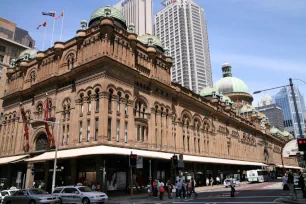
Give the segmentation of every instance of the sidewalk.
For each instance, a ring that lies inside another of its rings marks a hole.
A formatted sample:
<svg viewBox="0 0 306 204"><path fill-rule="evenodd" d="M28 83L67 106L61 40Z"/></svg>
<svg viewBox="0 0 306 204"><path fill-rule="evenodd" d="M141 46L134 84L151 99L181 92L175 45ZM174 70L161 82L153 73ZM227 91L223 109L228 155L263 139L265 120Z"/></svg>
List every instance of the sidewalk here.
<svg viewBox="0 0 306 204"><path fill-rule="evenodd" d="M144 203L149 204L169 202L168 195L166 192L164 195L164 199L162 202L159 198L155 198L153 197L149 199L148 200L147 193L141 193L139 194L134 194L132 199L130 195L116 195L115 197L111 196L109 198L109 202L113 204L118 203L122 204L125 203L129 204L138 203ZM221 185L208 186L196 187L195 189L197 193L205 192L217 189L220 189L225 188L223 184L219 184ZM239 187L247 184L249 182L241 182L240 186L237 187ZM181 199L177 199L175 198L170 201L182 200Z"/></svg>
<svg viewBox="0 0 306 204"><path fill-rule="evenodd" d="M299 199L296 201L292 201L294 200L283 198L281 198L276 201L279 203L283 203L298 204L305 204L306 203L306 199Z"/></svg>

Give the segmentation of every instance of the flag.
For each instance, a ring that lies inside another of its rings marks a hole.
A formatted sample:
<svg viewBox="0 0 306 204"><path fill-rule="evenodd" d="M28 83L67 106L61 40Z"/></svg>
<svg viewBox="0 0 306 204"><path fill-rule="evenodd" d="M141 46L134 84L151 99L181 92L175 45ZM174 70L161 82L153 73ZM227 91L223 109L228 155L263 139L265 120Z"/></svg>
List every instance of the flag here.
<svg viewBox="0 0 306 204"><path fill-rule="evenodd" d="M47 22L46 21L44 22L37 27L38 30L41 26L47 27L46 26Z"/></svg>
<svg viewBox="0 0 306 204"><path fill-rule="evenodd" d="M59 19L59 18L64 16L64 10L60 15L55 17L54 19L56 20Z"/></svg>
<svg viewBox="0 0 306 204"><path fill-rule="evenodd" d="M51 11L49 12L42 12L42 15L45 15L54 17L56 15L56 11Z"/></svg>

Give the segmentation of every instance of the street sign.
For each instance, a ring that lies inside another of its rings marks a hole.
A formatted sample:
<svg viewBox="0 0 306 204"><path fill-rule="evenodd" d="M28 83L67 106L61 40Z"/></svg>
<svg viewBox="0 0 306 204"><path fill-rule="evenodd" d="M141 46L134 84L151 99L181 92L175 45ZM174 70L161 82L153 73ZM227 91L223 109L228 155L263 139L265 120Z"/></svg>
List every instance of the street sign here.
<svg viewBox="0 0 306 204"><path fill-rule="evenodd" d="M142 156L138 156L137 154L137 161L136 168L138 169L143 168L143 157Z"/></svg>

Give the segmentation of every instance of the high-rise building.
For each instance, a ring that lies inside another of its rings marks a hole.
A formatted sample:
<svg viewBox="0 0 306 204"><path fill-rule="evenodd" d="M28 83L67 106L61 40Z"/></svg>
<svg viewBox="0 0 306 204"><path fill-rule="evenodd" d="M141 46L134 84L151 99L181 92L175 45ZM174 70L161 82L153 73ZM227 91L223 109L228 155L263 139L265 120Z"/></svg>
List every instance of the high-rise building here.
<svg viewBox="0 0 306 204"><path fill-rule="evenodd" d="M208 38L207 27L203 8L192 0L186 0L182 1L174 0L165 0L162 2L165 7L155 15L155 23L154 27L155 35L160 38L163 46L169 48L170 53L174 60L174 63L172 69L172 80L197 93L198 93L205 87L210 87L213 85Z"/></svg>
<svg viewBox="0 0 306 204"><path fill-rule="evenodd" d="M152 29L153 31L153 5L152 0L121 0L121 1L114 5L114 7L118 9L123 15L126 21L127 25L134 24L135 26L135 32L139 35L149 34L153 34Z"/></svg>
<svg viewBox="0 0 306 204"><path fill-rule="evenodd" d="M10 65L11 60L15 58L24 50L34 46L35 42L29 35L28 33L29 32L17 27L15 23L8 20L0 17L0 98L6 95L6 87L8 83L6 73L7 69ZM0 100L0 114L2 115L3 110L2 107L2 100Z"/></svg>
<svg viewBox="0 0 306 204"><path fill-rule="evenodd" d="M273 95L273 102L280 105L281 109L283 110L284 120L284 124L285 130L286 130L297 137L301 136L300 135L299 133L297 119L292 96L291 87L285 87L280 90L274 97ZM305 106L304 99L299 90L297 87L294 87L298 109L298 111L303 132L304 132L305 128L305 123L304 119L305 113Z"/></svg>

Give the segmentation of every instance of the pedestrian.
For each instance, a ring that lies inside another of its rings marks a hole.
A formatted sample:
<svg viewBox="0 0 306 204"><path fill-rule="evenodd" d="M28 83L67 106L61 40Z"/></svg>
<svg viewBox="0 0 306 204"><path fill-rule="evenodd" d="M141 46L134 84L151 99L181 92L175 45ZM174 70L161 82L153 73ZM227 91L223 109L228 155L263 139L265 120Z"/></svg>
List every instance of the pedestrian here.
<svg viewBox="0 0 306 204"><path fill-rule="evenodd" d="M167 183L167 188L168 198L171 199L172 199L172 192L171 183L169 180Z"/></svg>
<svg viewBox="0 0 306 204"><path fill-rule="evenodd" d="M210 182L208 177L207 179L206 177L206 186L209 186L209 182Z"/></svg>
<svg viewBox="0 0 306 204"><path fill-rule="evenodd" d="M181 181L180 178L176 185L177 192L176 190L177 194L176 192L177 198L181 198L181 196L182 186Z"/></svg>
<svg viewBox="0 0 306 204"><path fill-rule="evenodd" d="M176 189L174 185L172 183L171 186L171 200L173 197L173 193L177 192L176 191ZM177 196L176 195L176 197L177 197Z"/></svg>
<svg viewBox="0 0 306 204"><path fill-rule="evenodd" d="M189 180L188 180L187 184L188 192L187 190L188 194L188 197L191 197L192 191L191 181Z"/></svg>
<svg viewBox="0 0 306 204"><path fill-rule="evenodd" d="M186 182L184 179L182 188L183 198L185 198L186 200L187 196L187 180Z"/></svg>
<svg viewBox="0 0 306 204"><path fill-rule="evenodd" d="M193 193L195 196L196 197L199 195L195 192L195 188L196 184L193 178L191 178L191 182L192 180L191 185L191 195Z"/></svg>
<svg viewBox="0 0 306 204"><path fill-rule="evenodd" d="M98 192L99 191L101 190L101 187L98 181L96 188Z"/></svg>
<svg viewBox="0 0 306 204"><path fill-rule="evenodd" d="M220 179L217 175L216 180L217 184L220 184Z"/></svg>
<svg viewBox="0 0 306 204"><path fill-rule="evenodd" d="M148 198L149 200L151 197L152 189L150 183L150 181L147 186Z"/></svg>
<svg viewBox="0 0 306 204"><path fill-rule="evenodd" d="M95 191L96 191L96 186L93 182L92 186L92 190Z"/></svg>
<svg viewBox="0 0 306 204"><path fill-rule="evenodd" d="M160 190L159 192L160 184L160 180L161 179L157 180L157 190L158 188L157 195L158 193L157 198L159 196Z"/></svg>
<svg viewBox="0 0 306 204"><path fill-rule="evenodd" d="M234 197L235 191L235 184L233 179L230 179L230 183L231 193L231 197Z"/></svg>
<svg viewBox="0 0 306 204"><path fill-rule="evenodd" d="M303 172L298 173L300 174L299 181L298 180L299 187L300 187L302 192L303 198L306 198L305 183L304 177L302 173Z"/></svg>
<svg viewBox="0 0 306 204"><path fill-rule="evenodd" d="M157 180L154 180L153 185L153 197L157 197L157 184L158 186Z"/></svg>
<svg viewBox="0 0 306 204"><path fill-rule="evenodd" d="M282 178L283 186L283 190L289 190L287 183L287 176L285 173L284 176Z"/></svg>
<svg viewBox="0 0 306 204"><path fill-rule="evenodd" d="M210 180L211 186L213 186L214 182L214 180L212 176Z"/></svg>
<svg viewBox="0 0 306 204"><path fill-rule="evenodd" d="M164 192L165 192L164 183L162 182L161 181L159 189L160 195L160 200L163 200Z"/></svg>
<svg viewBox="0 0 306 204"><path fill-rule="evenodd" d="M287 185L288 185L291 197L292 200L296 201L297 199L296 190L295 192L294 183L294 178L292 173L291 170L288 174Z"/></svg>

